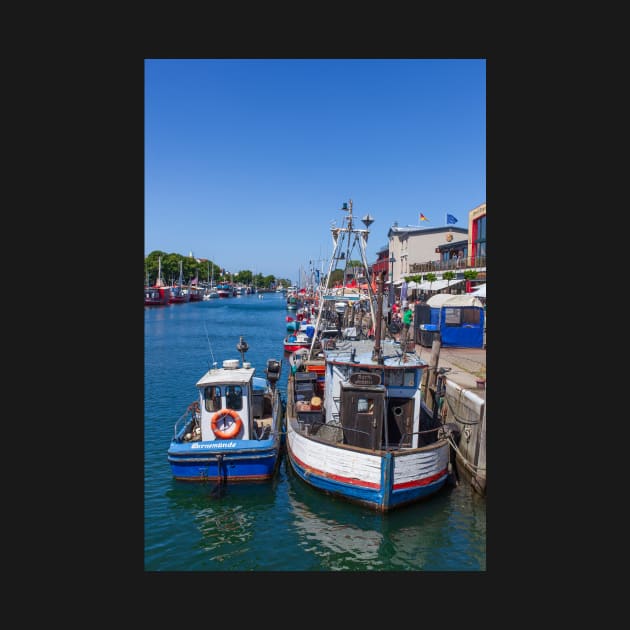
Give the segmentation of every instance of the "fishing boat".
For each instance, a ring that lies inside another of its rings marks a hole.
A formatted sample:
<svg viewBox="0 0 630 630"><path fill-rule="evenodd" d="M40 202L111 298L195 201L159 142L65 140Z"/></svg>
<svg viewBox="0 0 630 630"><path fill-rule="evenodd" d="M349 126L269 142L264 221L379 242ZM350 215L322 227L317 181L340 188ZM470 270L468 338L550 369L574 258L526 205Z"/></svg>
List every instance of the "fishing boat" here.
<svg viewBox="0 0 630 630"><path fill-rule="evenodd" d="M183 281L183 263L180 259L179 264L179 279L177 284L171 287L171 295L169 301L170 304L179 303L188 303L190 300L190 291L184 288Z"/></svg>
<svg viewBox="0 0 630 630"><path fill-rule="evenodd" d="M208 281L203 296L203 300L207 300L216 298L220 297L216 289L214 281L214 264L212 270L212 276L210 280L209 262L208 264Z"/></svg>
<svg viewBox="0 0 630 630"><path fill-rule="evenodd" d="M189 404L184 414L175 422L173 438L168 449L168 458L173 478L185 481L215 481L219 487L231 482L253 482L270 480L277 471L285 441L284 402L276 386L281 374L281 361L270 359L266 363L265 378L255 376L255 369L244 358L249 345L241 336L236 348L241 354L241 359L225 359L219 369L216 364L197 381L198 399Z"/></svg>
<svg viewBox="0 0 630 630"><path fill-rule="evenodd" d="M283 345L285 353L290 354L303 349L310 350L315 327L311 324L309 317L298 311L298 318L294 319L291 315L287 316L286 334L283 340Z"/></svg>
<svg viewBox="0 0 630 630"><path fill-rule="evenodd" d="M144 306L164 306L170 303L171 292L170 287L166 286L161 275L161 257L158 257L158 272L156 281L154 285L144 287Z"/></svg>
<svg viewBox="0 0 630 630"><path fill-rule="evenodd" d="M289 286L286 299L286 310L297 310L300 305L300 302L298 294L298 289L294 286Z"/></svg>
<svg viewBox="0 0 630 630"><path fill-rule="evenodd" d="M376 511L385 512L426 498L441 490L452 473L448 436L440 421L426 408L421 391L422 378L429 365L389 335L381 314L383 310L383 277L378 277L376 296L368 282L363 292L345 294L342 287L331 287L332 272L353 258L353 246L358 246L365 277L369 277L365 251L371 218L368 214L363 220L367 229L354 228L351 202L343 204L342 210L346 212L342 227L331 227L334 248L327 274L318 289L320 305L309 354L299 351L299 358L292 360L287 385L286 420L287 431L286 442L288 460L292 469L303 481L327 494L360 504ZM359 314L361 325L347 326Z"/></svg>
<svg viewBox="0 0 630 630"><path fill-rule="evenodd" d="M310 349L312 340L312 336L309 336L307 332L299 330L294 332L288 332L283 341L283 345L285 353L292 353L302 349Z"/></svg>
<svg viewBox="0 0 630 630"><path fill-rule="evenodd" d="M219 298L227 298L233 296L233 288L231 284L227 283L222 283L217 285L215 289L217 293Z"/></svg>
<svg viewBox="0 0 630 630"><path fill-rule="evenodd" d="M203 301L206 292L204 288L200 286L198 275L198 271L197 270L195 277L189 281L188 288L190 295L190 301L194 302Z"/></svg>

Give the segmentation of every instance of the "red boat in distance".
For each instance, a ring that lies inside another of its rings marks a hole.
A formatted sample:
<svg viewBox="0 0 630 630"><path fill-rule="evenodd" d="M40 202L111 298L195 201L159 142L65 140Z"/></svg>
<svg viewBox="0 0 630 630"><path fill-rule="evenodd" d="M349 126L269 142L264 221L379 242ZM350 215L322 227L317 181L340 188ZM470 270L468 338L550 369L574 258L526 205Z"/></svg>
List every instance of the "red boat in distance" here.
<svg viewBox="0 0 630 630"><path fill-rule="evenodd" d="M144 306L163 306L169 304L171 293L170 288L165 286L153 286L144 288Z"/></svg>
<svg viewBox="0 0 630 630"><path fill-rule="evenodd" d="M161 275L161 258L158 258L158 274L157 279L154 285L144 287L144 306L161 306L168 305L171 297L171 291L169 287L165 285Z"/></svg>

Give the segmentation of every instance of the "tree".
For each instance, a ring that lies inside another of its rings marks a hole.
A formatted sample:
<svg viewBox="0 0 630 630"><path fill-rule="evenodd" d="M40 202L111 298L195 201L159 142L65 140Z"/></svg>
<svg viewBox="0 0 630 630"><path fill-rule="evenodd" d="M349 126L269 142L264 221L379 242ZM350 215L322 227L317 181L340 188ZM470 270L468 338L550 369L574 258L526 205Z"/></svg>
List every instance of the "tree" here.
<svg viewBox="0 0 630 630"><path fill-rule="evenodd" d="M430 290L432 290L432 282L437 280L437 274L431 272L426 274L422 278L430 283Z"/></svg>
<svg viewBox="0 0 630 630"><path fill-rule="evenodd" d="M145 283L154 284L157 278L158 261L161 257L161 266L162 278L167 285L175 282L179 276L179 264L182 260L182 269L185 282L192 280L195 276L209 282L213 277L215 282L227 279L227 272L218 264L206 259L197 259L191 256L165 252L160 250L154 250L145 257ZM264 276L259 272L255 277L251 270L243 270L231 275L233 280L245 284L255 283L257 287L268 288L279 281L272 275ZM289 280L282 280L286 285L290 284Z"/></svg>
<svg viewBox="0 0 630 630"><path fill-rule="evenodd" d="M454 279L455 279L456 275L455 272L451 271L448 271L444 272L442 277L447 280L447 292L450 293L450 281Z"/></svg>

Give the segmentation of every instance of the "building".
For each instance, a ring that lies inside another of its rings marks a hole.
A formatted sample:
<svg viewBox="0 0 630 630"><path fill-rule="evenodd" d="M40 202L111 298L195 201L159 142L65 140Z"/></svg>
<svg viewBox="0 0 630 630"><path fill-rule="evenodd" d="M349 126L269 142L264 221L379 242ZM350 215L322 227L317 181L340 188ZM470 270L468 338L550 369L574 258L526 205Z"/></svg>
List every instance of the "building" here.
<svg viewBox="0 0 630 630"><path fill-rule="evenodd" d="M388 232L388 246L377 251L377 260L373 267L373 271L387 269L387 283L393 282L394 287L400 287L404 278L411 276L423 276L429 273L434 273L440 281L445 271L455 271L457 282L450 280L447 285L449 292L451 285L467 281L456 288L460 291L470 292L478 282L486 282L486 202L468 211L468 229L456 227L452 224L439 227L425 227L415 226L399 227L396 222ZM477 272L474 282L467 278L466 270ZM434 283L430 291L441 290L443 283Z"/></svg>
<svg viewBox="0 0 630 630"><path fill-rule="evenodd" d="M384 273L386 280L389 276L389 246L388 244L381 247L376 253L377 258L375 263L371 264L370 273L372 278L375 279Z"/></svg>
<svg viewBox="0 0 630 630"><path fill-rule="evenodd" d="M486 260L486 204L485 202L469 212L469 231L468 249L470 253L468 261L470 265L483 266L485 272Z"/></svg>
<svg viewBox="0 0 630 630"><path fill-rule="evenodd" d="M405 276L438 270L438 264L430 265L438 262L437 249L440 245L447 244L454 239L463 240L468 237L468 230L450 225L439 227L422 227L414 226L400 227L395 223L388 232L389 246L390 271L394 284L400 283ZM429 265L426 269L420 269L420 267ZM390 264L393 255L393 265Z"/></svg>

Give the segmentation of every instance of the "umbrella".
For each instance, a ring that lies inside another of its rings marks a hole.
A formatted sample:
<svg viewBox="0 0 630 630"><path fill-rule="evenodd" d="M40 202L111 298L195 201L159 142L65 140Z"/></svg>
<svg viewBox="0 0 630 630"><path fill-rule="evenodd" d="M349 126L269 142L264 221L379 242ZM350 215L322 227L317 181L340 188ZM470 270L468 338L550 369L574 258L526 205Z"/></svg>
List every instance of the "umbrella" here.
<svg viewBox="0 0 630 630"><path fill-rule="evenodd" d="M402 282L400 298L402 303L403 302L407 300L407 292L408 286L406 280Z"/></svg>

